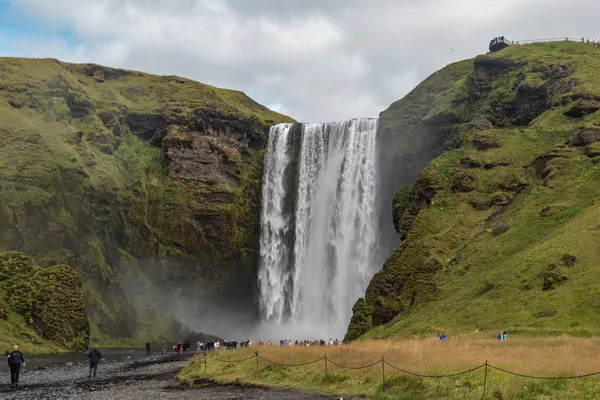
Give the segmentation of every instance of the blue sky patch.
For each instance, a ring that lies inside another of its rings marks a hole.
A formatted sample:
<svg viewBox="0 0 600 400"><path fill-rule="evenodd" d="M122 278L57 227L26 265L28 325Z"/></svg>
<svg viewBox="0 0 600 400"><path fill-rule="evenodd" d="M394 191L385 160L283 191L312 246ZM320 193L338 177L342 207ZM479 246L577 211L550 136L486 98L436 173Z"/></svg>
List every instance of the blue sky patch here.
<svg viewBox="0 0 600 400"><path fill-rule="evenodd" d="M38 39L41 41L60 41L67 49L74 48L81 43L77 38L73 31L67 27L60 28L56 28L30 17L6 0L0 0L0 55L23 56L27 55L19 52L19 48L15 44L21 41L29 41Z"/></svg>

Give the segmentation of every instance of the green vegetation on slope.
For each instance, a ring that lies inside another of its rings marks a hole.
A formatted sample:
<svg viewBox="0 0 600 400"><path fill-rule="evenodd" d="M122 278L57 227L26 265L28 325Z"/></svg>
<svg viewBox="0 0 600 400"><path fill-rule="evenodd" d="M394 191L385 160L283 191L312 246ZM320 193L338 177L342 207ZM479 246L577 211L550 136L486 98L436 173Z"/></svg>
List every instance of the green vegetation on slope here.
<svg viewBox="0 0 600 400"><path fill-rule="evenodd" d="M0 322L3 332L2 344L7 348L21 340L25 337L30 344L25 346L35 351L39 345L43 349L49 345L48 341L67 349L81 350L86 348L89 340L90 328L87 315L84 308L83 294L80 289L81 286L77 272L64 264L40 269L29 256L17 252L0 253L0 290L3 300L0 304ZM11 314L11 310L17 313L21 318ZM49 346L49 351L57 348L54 346ZM33 333L27 328L33 328Z"/></svg>
<svg viewBox="0 0 600 400"><path fill-rule="evenodd" d="M442 70L424 82L412 93L382 114L382 119L394 118L394 109L408 109L427 103L419 111L424 118L399 122L395 140L403 146L408 140L404 136L417 134L420 141L444 137L443 154L429 163L419 174L414 184L402 188L395 196L393 208L395 226L405 239L370 283L364 300L359 300L346 339L362 336L382 337L453 332L510 330L535 334L563 333L587 335L600 333L600 310L597 304L600 254L597 249L600 215L596 204L600 191L600 73L600 50L594 47L576 43L549 43L510 47L502 51L449 66L450 72L460 67L461 76L439 90L436 76L450 73ZM434 131L425 130L433 123Z"/></svg>
<svg viewBox="0 0 600 400"><path fill-rule="evenodd" d="M31 255L44 270L55 265L68 265L79 273L92 329L91 340L132 339L142 342L163 337L177 327L172 320L160 317L156 310L177 308L179 299L190 298L205 300L247 294L245 286L240 289L232 275L244 281L253 270L257 229L253 209L259 205L263 147L269 124L292 121L258 104L240 92L216 88L178 77L164 77L89 64L79 65L48 59L0 58L0 247L0 251L17 251ZM8 309L12 319L15 308Z"/></svg>

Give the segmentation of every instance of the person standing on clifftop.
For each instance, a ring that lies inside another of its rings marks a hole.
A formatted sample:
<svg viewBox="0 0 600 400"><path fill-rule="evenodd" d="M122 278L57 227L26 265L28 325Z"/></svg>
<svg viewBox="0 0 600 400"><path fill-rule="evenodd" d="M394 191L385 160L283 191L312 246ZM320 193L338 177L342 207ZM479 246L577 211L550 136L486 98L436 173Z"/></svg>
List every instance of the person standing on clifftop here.
<svg viewBox="0 0 600 400"><path fill-rule="evenodd" d="M12 352L7 356L9 363L11 375L11 387L18 387L19 376L21 364L22 362L25 367L25 361L23 355L19 350L19 346L15 345Z"/></svg>
<svg viewBox="0 0 600 400"><path fill-rule="evenodd" d="M145 346L146 350L146 353L149 354L150 354L150 344L148 341Z"/></svg>
<svg viewBox="0 0 600 400"><path fill-rule="evenodd" d="M90 360L89 374L88 378L96 378L97 369L99 361L102 357L101 353L96 345L94 345L92 350L88 353L88 357Z"/></svg>

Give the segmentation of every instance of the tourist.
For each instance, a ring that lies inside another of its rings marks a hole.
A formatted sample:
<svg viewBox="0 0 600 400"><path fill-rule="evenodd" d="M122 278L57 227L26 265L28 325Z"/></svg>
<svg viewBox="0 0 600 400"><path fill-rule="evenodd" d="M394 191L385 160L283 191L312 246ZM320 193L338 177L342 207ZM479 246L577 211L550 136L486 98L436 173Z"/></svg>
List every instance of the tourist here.
<svg viewBox="0 0 600 400"><path fill-rule="evenodd" d="M145 346L146 350L146 353L149 354L150 354L150 344L148 341Z"/></svg>
<svg viewBox="0 0 600 400"><path fill-rule="evenodd" d="M7 357L9 361L11 377L11 387L18 387L19 375L20 370L22 362L25 367L25 361L23 355L19 350L19 346L15 345L12 351Z"/></svg>
<svg viewBox="0 0 600 400"><path fill-rule="evenodd" d="M89 374L88 379L93 378L91 377L96 378L98 364L100 359L102 358L102 354L101 353L96 345L94 345L92 350L88 353L88 357L90 360Z"/></svg>
<svg viewBox="0 0 600 400"><path fill-rule="evenodd" d="M196 344L197 348L197 352L200 352L201 351L201 347L202 343L198 340Z"/></svg>
<svg viewBox="0 0 600 400"><path fill-rule="evenodd" d="M334 342L335 347L336 346L339 346L339 341L337 337Z"/></svg>

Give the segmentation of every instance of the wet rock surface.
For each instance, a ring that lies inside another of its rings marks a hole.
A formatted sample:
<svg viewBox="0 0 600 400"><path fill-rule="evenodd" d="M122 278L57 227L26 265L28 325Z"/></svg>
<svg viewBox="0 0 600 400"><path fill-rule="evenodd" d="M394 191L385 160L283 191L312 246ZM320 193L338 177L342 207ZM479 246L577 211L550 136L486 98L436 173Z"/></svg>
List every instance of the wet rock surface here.
<svg viewBox="0 0 600 400"><path fill-rule="evenodd" d="M146 400L161 399L196 399L227 400L231 399L266 400L284 399L299 400L312 400L333 399L330 397L304 394L286 390L255 388L229 385L221 386L207 382L206 387L193 389L179 383L175 378L177 374L189 361L191 355L148 356L123 356L116 359L101 362L98 368L98 378L88 379L88 363L84 361L74 362L72 366L67 366L63 363L51 366L39 365L22 369L19 388L11 388L9 383L0 383L0 399L99 399L113 400L118 399L142 399ZM3 382L9 382L10 378L6 368L2 368Z"/></svg>

